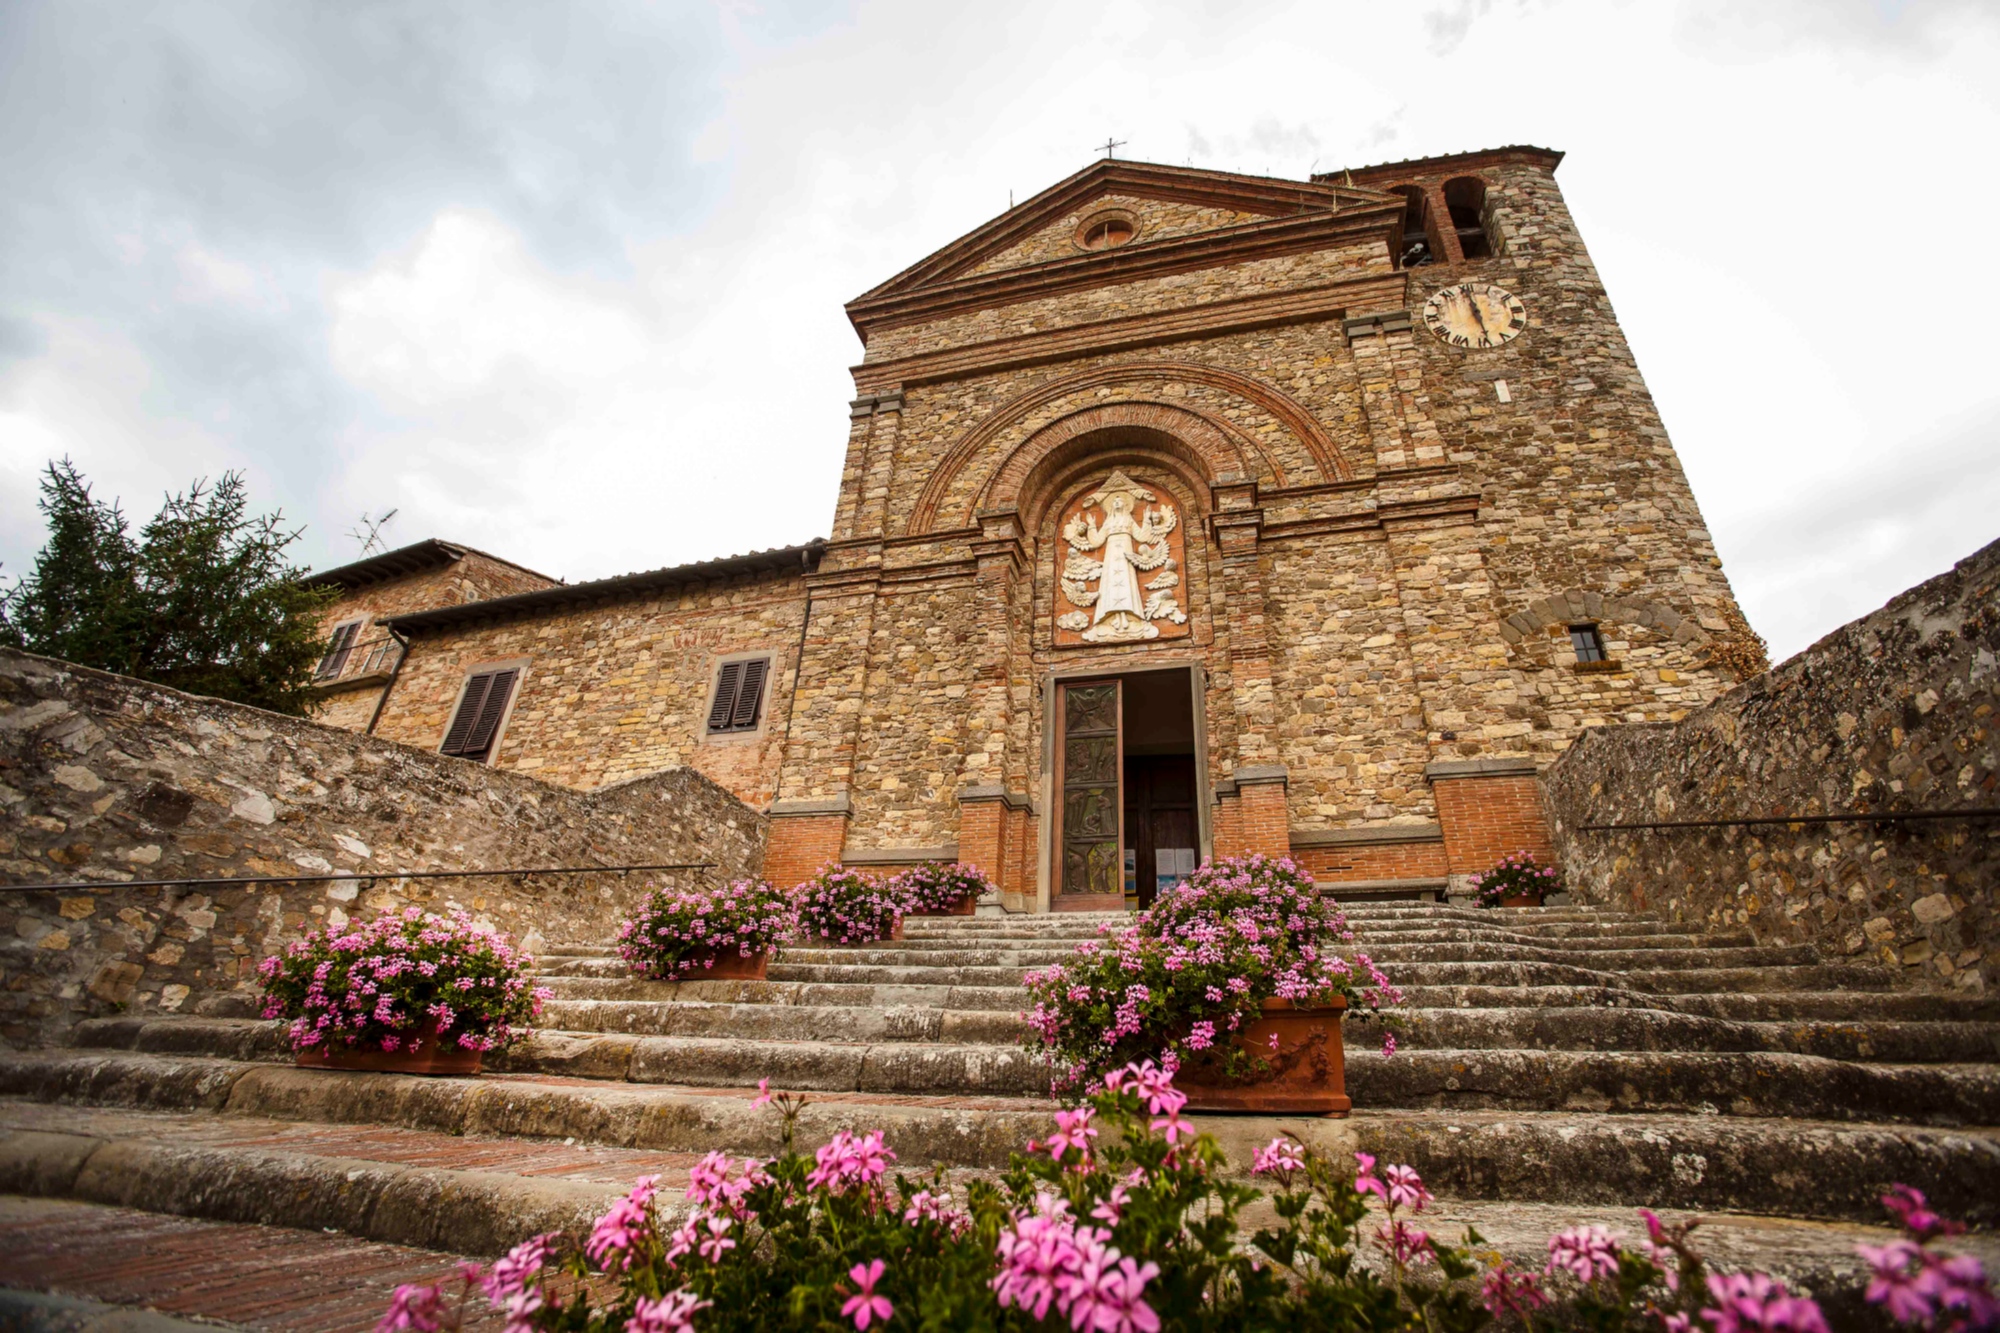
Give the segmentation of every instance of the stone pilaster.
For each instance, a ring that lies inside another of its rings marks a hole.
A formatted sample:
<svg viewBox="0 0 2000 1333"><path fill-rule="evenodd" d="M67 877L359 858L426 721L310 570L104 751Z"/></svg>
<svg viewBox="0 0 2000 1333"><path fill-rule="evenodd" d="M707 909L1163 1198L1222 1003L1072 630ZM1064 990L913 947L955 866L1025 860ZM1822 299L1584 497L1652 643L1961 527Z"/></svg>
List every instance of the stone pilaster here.
<svg viewBox="0 0 2000 1333"><path fill-rule="evenodd" d="M1219 548L1228 618L1231 700L1237 727L1235 767L1278 764L1276 704L1267 631L1268 612L1259 549L1263 512L1257 505L1255 484L1216 486L1216 510L1210 517L1211 530Z"/></svg>

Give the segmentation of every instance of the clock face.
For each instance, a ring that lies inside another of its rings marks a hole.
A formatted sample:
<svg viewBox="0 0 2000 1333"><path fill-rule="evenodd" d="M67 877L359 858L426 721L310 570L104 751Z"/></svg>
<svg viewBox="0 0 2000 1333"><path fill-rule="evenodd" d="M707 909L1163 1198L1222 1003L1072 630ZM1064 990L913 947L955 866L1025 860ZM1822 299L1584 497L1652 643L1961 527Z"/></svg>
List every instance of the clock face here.
<svg viewBox="0 0 2000 1333"><path fill-rule="evenodd" d="M1432 295L1424 306L1423 318L1430 330L1442 341L1455 347L1477 349L1497 347L1513 339L1527 326L1525 307L1518 298L1498 286L1486 283L1466 282L1445 288Z"/></svg>

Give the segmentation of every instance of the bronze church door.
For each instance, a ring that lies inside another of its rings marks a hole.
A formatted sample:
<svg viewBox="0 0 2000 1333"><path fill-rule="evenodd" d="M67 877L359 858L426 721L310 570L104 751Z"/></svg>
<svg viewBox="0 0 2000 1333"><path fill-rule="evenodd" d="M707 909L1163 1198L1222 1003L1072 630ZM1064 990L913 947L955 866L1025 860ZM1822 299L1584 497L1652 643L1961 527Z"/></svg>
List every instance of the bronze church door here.
<svg viewBox="0 0 2000 1333"><path fill-rule="evenodd" d="M1061 683L1057 692L1056 762L1060 785L1055 833L1057 888L1052 905L1058 911L1120 910L1125 904L1123 877L1123 809L1122 683L1114 679Z"/></svg>

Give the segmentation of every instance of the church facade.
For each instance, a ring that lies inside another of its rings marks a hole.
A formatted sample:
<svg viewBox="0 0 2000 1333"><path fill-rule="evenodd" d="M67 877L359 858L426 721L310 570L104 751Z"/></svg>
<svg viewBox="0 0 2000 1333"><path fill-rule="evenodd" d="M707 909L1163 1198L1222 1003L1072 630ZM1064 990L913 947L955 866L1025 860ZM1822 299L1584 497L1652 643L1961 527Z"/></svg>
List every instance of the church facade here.
<svg viewBox="0 0 2000 1333"><path fill-rule="evenodd" d="M802 545L570 586L448 542L424 543L321 575L344 590L324 679L332 719L386 737L590 789L683 764L705 772L772 817L765 873L784 884L835 860L879 869L950 857L982 866L1013 911L1096 909L1142 900L1208 855L1291 853L1339 891L1426 893L1522 847L1549 854L1537 773L1588 726L1673 720L1765 665L1554 176L1560 154L1522 146L1282 180L1111 160L1097 162L855 299L847 309L864 345L831 535Z"/></svg>

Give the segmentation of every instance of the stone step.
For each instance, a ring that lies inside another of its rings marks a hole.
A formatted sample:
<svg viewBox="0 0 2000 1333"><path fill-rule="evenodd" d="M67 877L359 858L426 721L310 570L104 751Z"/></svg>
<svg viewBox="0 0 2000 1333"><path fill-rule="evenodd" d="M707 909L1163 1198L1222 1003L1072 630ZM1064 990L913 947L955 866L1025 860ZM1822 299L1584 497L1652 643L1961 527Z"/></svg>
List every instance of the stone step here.
<svg viewBox="0 0 2000 1333"><path fill-rule="evenodd" d="M1397 986L1475 985L1524 987L1542 985L1609 985L1662 994L1852 989L1859 991L1888 991L1894 980L1874 966L1831 963L1734 967L1635 968L1614 972L1561 963L1482 961L1478 962L1418 962L1397 964L1392 975ZM1026 969L1020 967L889 965L773 961L766 975L773 982L972 986L1018 986ZM593 974L609 975L611 968Z"/></svg>
<svg viewBox="0 0 2000 1333"><path fill-rule="evenodd" d="M1014 1045L1028 1032L1027 1026L1014 1012L989 1009L958 1010L924 1006L838 1006L826 1004L717 1004L694 1001L557 1000L544 1006L543 1026L566 1031L855 1042L908 1041Z"/></svg>
<svg viewBox="0 0 2000 1333"><path fill-rule="evenodd" d="M525 1236L552 1230L583 1238L592 1220L629 1186L631 1178L666 1166L654 1155L514 1140L502 1149L440 1134L379 1126L301 1125L266 1118L150 1115L0 1102L0 1193L73 1199L158 1213L337 1232L385 1243L496 1257Z"/></svg>
<svg viewBox="0 0 2000 1333"><path fill-rule="evenodd" d="M1586 986L1514 986L1415 985L1403 987L1404 1008L1500 1010L1544 1008L1647 1008L1742 1021L1891 1021L2000 1022L2000 999L1951 996L1899 991L1785 991L1753 994L1657 993L1610 985Z"/></svg>
<svg viewBox="0 0 2000 1333"><path fill-rule="evenodd" d="M1720 1112L1735 1116L1792 1116L1823 1120L1875 1120L1948 1125L2000 1125L2000 1065L1966 1062L1861 1062L1773 1050L1405 1049L1388 1058L1356 1041L1347 1043L1347 1085L1356 1105L1373 1108ZM1042 1096L1049 1090L1047 1065L1022 1047L977 1041L854 1034L830 1039L544 1031L488 1058L490 1068L518 1073L717 1087L746 1086L763 1077L801 1091L876 1094ZM240 1020L172 1019L119 1027L110 1019L84 1035L109 1049L125 1048L247 1060L284 1060L275 1025ZM1356 1039L1368 1032L1365 1020L1357 1020Z"/></svg>
<svg viewBox="0 0 2000 1333"><path fill-rule="evenodd" d="M1882 1220L1878 1197L1885 1181L1902 1180L1924 1189L1944 1212L1984 1226L2000 1222L2000 1135L1994 1131L1696 1114L1362 1110L1345 1120L1252 1116L1195 1116L1240 1167L1254 1148L1280 1132L1294 1132L1334 1154L1365 1150L1386 1161L1415 1164L1439 1196L1449 1199L1738 1211L1802 1218ZM480 1139L531 1140L669 1154L775 1152L779 1118L747 1107L748 1090L629 1085L496 1074L474 1079L426 1079L116 1052L51 1051L0 1058L0 1125L11 1115L22 1133L90 1133L76 1113L80 1106L205 1113L227 1125L241 1118L433 1132L466 1146ZM800 1120L800 1145L810 1151L840 1129L882 1128L906 1169L946 1166L997 1169L1029 1138L1045 1135L1052 1124L1047 1103L962 1095L923 1099L813 1095ZM39 1123L19 1119L37 1111L55 1118Z"/></svg>
<svg viewBox="0 0 2000 1333"><path fill-rule="evenodd" d="M1346 1019L1347 1043L1358 1048L1380 1045L1380 1033L1392 1030L1404 1049L1744 1052L1770 1051L1862 1062L1915 1063L1974 1063L2000 1061L2000 1023L1890 1020L1758 1022L1721 1019L1656 1008L1559 1007L1484 1009L1403 1006L1377 1014L1360 1009Z"/></svg>
<svg viewBox="0 0 2000 1333"><path fill-rule="evenodd" d="M1369 947L1364 940L1354 944L1387 970L1416 963L1510 961L1555 963L1606 971L1799 966L1817 965L1821 960L1818 950L1805 946L1687 949L1667 948L1574 950L1562 947L1496 942L1391 943ZM773 963L810 966L994 967L1031 968L1066 962L1074 954L1068 949L977 949L913 948L908 940L878 946L826 948L786 946Z"/></svg>
<svg viewBox="0 0 2000 1333"><path fill-rule="evenodd" d="M454 1284L459 1254L363 1241L342 1233L205 1220L45 1197L0 1196L0 1289L0 1328L48 1333L212 1333L222 1327L285 1333L365 1333L377 1326L398 1284ZM467 1329L499 1329L499 1321L467 1319Z"/></svg>
<svg viewBox="0 0 2000 1333"><path fill-rule="evenodd" d="M1529 1010L1539 1008L1578 1009L1640 1008L1747 1022L1911 1022L2000 1023L2000 999L1881 991L1809 991L1756 994L1660 994L1607 985L1584 986L1405 986L1406 1009ZM714 982L659 983L629 978L548 978L544 982L560 1000L691 1002L719 1004L820 1005L848 1008L910 1006L959 1011L983 1010L1015 1014L1025 1006L1020 986L901 986L832 983Z"/></svg>

